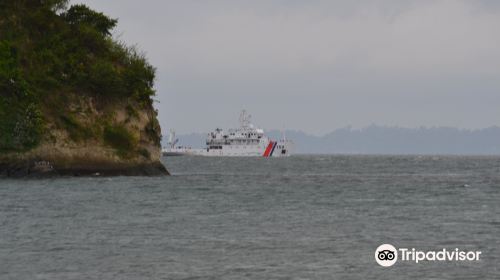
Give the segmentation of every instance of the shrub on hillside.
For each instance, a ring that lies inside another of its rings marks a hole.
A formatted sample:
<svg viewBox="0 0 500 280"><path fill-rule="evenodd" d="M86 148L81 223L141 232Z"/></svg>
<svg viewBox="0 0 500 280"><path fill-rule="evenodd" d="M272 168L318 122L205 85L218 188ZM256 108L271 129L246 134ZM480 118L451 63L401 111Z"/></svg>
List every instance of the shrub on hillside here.
<svg viewBox="0 0 500 280"><path fill-rule="evenodd" d="M117 151L120 156L125 156L131 152L135 150L138 141L134 135L127 130L127 128L122 125L107 125L104 130L104 139L105 143L113 148Z"/></svg>

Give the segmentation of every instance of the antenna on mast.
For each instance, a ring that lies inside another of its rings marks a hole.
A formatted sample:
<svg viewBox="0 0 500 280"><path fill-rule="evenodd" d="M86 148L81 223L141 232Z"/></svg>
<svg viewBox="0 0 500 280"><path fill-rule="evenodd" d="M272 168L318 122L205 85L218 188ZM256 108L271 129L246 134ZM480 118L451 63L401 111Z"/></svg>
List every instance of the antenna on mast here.
<svg viewBox="0 0 500 280"><path fill-rule="evenodd" d="M285 125L282 125L282 127L280 131L281 133L281 140L285 142L286 142L286 136Z"/></svg>
<svg viewBox="0 0 500 280"><path fill-rule="evenodd" d="M247 114L246 110L242 110L242 112L240 114L239 121L242 128L246 129L251 126L251 121L250 123L251 115L249 114Z"/></svg>
<svg viewBox="0 0 500 280"><path fill-rule="evenodd" d="M178 139L175 139L175 131L174 129L170 129L168 144L169 148L173 149L174 148L178 141Z"/></svg>

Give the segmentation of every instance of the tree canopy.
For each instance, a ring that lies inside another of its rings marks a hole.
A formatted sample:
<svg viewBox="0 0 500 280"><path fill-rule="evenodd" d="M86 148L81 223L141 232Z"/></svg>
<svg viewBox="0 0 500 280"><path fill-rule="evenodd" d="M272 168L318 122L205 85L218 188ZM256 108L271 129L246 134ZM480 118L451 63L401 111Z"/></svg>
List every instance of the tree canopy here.
<svg viewBox="0 0 500 280"><path fill-rule="evenodd" d="M69 0L0 0L0 132L0 150L21 150L36 146L42 136L47 114L64 115L63 101L67 99L67 92L90 96L100 100L120 100L129 99L145 106L151 106L154 89L155 70L138 51L114 40L111 35L117 21L84 5L69 6Z"/></svg>
<svg viewBox="0 0 500 280"><path fill-rule="evenodd" d="M79 26L86 25L98 31L104 35L111 35L111 30L115 27L117 23L117 19L111 19L102 13L96 12L90 9L84 5L73 5L68 11L63 14L64 19L70 24Z"/></svg>

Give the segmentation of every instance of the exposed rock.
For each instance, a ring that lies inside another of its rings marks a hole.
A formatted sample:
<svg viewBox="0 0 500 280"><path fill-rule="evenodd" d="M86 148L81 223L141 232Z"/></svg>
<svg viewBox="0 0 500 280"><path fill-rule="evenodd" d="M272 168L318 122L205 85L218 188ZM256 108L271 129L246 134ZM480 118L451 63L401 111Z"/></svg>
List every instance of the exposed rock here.
<svg viewBox="0 0 500 280"><path fill-rule="evenodd" d="M45 177L68 176L94 176L98 177L103 176L159 176L170 175L161 162L141 163L128 163L91 162L86 159L80 163L76 163L69 165L59 165L44 161L28 161L22 162L0 163L0 177L23 178L38 178Z"/></svg>

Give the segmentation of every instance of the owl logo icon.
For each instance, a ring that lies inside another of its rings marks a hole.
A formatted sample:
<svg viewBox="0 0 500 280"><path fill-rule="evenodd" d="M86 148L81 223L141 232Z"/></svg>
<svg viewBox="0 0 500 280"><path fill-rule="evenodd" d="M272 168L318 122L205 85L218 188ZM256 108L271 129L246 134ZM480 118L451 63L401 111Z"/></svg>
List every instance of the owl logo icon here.
<svg viewBox="0 0 500 280"><path fill-rule="evenodd" d="M393 246L389 244L383 244L378 247L375 252L375 259L378 264L384 267L389 267L395 264L397 260L397 249Z"/></svg>

